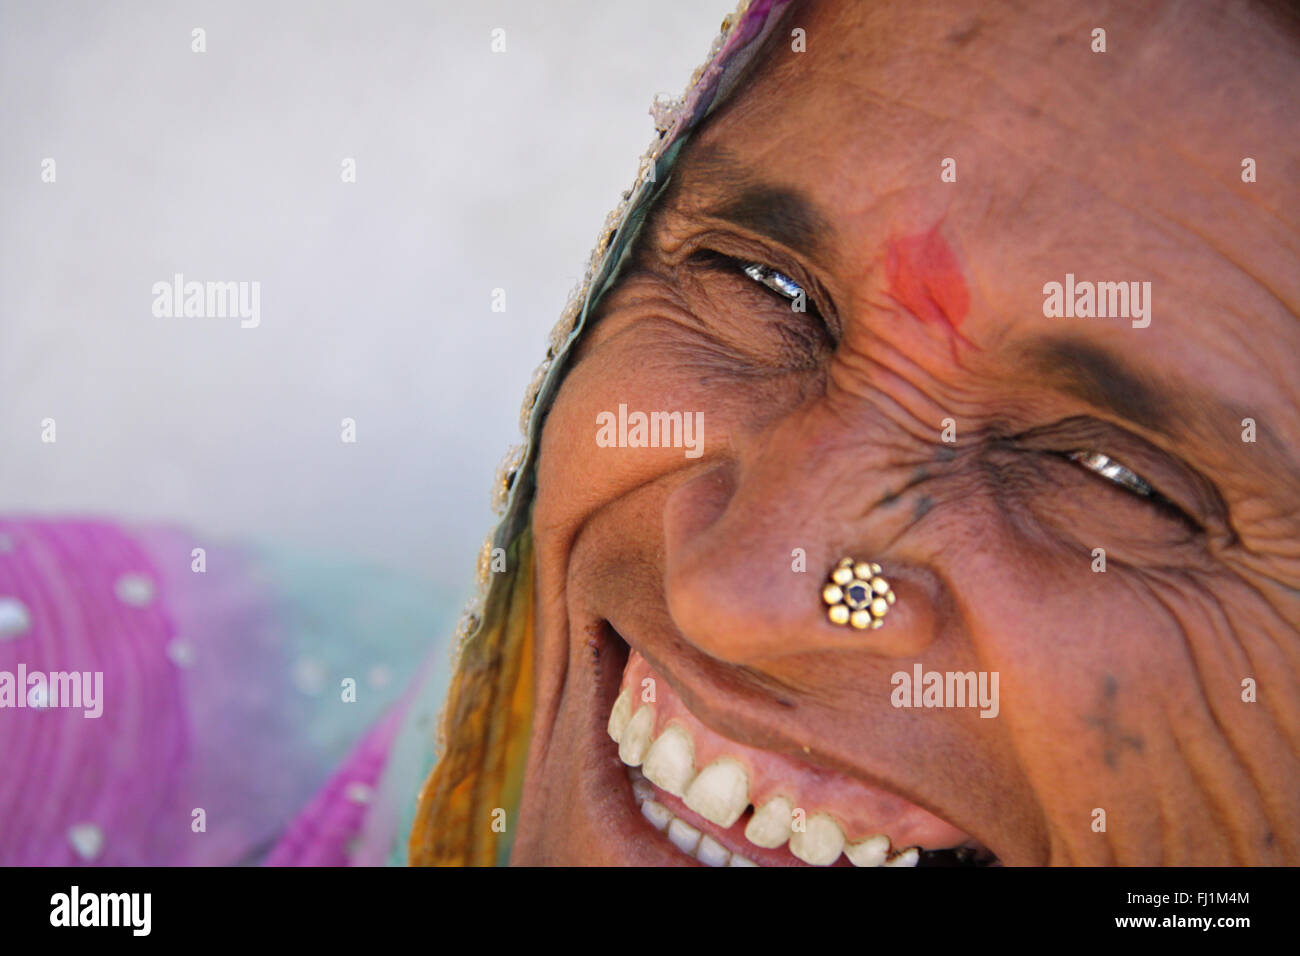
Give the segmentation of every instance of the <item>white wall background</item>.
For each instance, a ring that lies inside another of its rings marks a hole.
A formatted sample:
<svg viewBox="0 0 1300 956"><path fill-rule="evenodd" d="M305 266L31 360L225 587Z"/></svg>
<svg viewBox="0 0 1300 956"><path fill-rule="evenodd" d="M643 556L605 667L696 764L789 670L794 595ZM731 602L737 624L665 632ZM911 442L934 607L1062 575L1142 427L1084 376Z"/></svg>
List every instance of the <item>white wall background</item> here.
<svg viewBox="0 0 1300 956"><path fill-rule="evenodd" d="M0 511L168 520L220 538L250 538L349 556L466 589L478 546L492 521L487 495L496 464L516 435L521 394L606 215L630 183L653 128L646 110L657 91L678 96L733 0L475 0L125 2L7 1L0 8ZM154 318L151 285L178 272L190 279L261 282L261 325L242 330L236 318ZM357 444L340 442L341 418L358 420ZM342 158L356 158L358 182L341 183ZM507 289L507 312L490 311L492 288ZM194 27L206 29L207 53L190 52ZM54 445L39 440L45 417L58 423ZM506 53L490 51L491 30L506 30ZM56 160L57 182L40 181L44 158Z"/></svg>

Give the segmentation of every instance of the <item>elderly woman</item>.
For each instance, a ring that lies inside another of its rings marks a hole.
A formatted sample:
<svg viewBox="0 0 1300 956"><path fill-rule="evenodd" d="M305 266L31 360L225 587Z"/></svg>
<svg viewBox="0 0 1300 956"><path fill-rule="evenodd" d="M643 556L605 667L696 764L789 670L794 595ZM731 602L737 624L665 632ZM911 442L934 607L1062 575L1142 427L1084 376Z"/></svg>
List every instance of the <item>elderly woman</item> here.
<svg viewBox="0 0 1300 956"><path fill-rule="evenodd" d="M410 845L413 863L802 865L1300 864L1300 401L1294 369L1300 345L1295 129L1297 20L1272 3L1119 6L1083 14L1073 5L754 1L730 20L684 100L664 108L638 183L610 220L525 406L526 447L502 471L503 518L479 561L485 600L464 619L459 665L444 716L442 757L424 791Z"/></svg>

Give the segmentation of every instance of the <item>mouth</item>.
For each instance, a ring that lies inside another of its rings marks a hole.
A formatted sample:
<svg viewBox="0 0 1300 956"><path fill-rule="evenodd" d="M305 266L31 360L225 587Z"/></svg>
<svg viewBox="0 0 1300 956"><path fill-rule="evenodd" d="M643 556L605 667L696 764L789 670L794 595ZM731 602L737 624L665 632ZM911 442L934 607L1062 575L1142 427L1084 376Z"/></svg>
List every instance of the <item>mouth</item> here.
<svg viewBox="0 0 1300 956"><path fill-rule="evenodd" d="M623 644L628 652L620 683L603 695L608 705L607 738L598 745L614 751L625 768L626 798L639 810L647 838L675 846L684 865L731 866L1000 866L997 856L966 833L895 793L788 756L747 746L712 731L691 713L669 684L639 653ZM621 637L608 625L605 634L619 644Z"/></svg>

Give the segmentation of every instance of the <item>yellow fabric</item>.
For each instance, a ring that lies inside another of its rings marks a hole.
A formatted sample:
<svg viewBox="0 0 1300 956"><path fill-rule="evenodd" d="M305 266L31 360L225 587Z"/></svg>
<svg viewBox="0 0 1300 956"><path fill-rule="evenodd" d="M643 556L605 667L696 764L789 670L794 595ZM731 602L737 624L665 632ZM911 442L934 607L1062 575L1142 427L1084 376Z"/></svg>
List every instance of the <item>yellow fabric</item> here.
<svg viewBox="0 0 1300 956"><path fill-rule="evenodd" d="M506 863L516 823L529 737L533 700L533 562L531 529L520 535L506 559L514 579L502 590L501 605L484 608L483 625L464 642L442 718L440 759L421 793L409 845L409 860L412 865L483 866ZM498 809L505 810L505 828L501 827Z"/></svg>

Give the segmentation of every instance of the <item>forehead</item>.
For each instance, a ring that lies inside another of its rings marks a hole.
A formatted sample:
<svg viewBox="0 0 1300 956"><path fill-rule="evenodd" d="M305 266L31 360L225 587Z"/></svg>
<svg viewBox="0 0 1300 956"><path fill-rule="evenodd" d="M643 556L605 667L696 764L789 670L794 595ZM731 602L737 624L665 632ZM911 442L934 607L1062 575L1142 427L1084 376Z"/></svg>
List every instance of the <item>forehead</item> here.
<svg viewBox="0 0 1300 956"><path fill-rule="evenodd" d="M1073 275L1083 282L1151 282L1152 325L1138 330L1123 322L1070 323L1067 329L1102 351L1123 354L1151 378L1206 384L1224 410L1272 408L1278 432L1300 441L1300 397L1293 383L1300 338L1297 239L1295 188L1282 176L1266 184L1241 182L1242 141L1279 170L1295 164L1294 150L1274 108L1285 101L1271 64L1290 63L1271 48L1252 49L1254 33L1239 43L1253 63L1215 53L1213 31L1169 35L1157 14L1149 26L1108 17L1128 52L1108 59L1091 51L1089 28L1068 17L1031 19L993 6L974 12L949 5L820 3L794 7L765 47L747 84L695 137L675 172L670 205L685 220L723 220L768 237L817 265L838 299L867 295L892 241L941 227L972 292L972 324L985 343L1027 342L1066 330L1062 320L1044 316L1044 285ZM1292 64L1281 87L1296 87Z"/></svg>
<svg viewBox="0 0 1300 956"><path fill-rule="evenodd" d="M768 182L798 185L818 196L844 221L861 214L897 216L982 200L991 219L1037 236L1093 232L1109 218L1106 246L1133 254L1152 243L1115 217L1131 216L1219 234L1214 245L1246 245L1252 234L1267 234L1270 216L1241 215L1243 202L1275 207L1294 236L1295 191L1277 192L1277 183L1293 183L1298 161L1291 119L1300 84L1293 48L1260 47L1259 31L1220 36L1212 23L1194 32L1160 23L1109 18L1119 51L1092 53L1088 29L1071 19L1009 11L994 3L978 9L951 3L868 3L823 1L793 5L758 56L751 77L688 146L685 172L702 188L725 181L718 154L733 158L732 173L763 171ZM1263 188L1245 190L1237 175L1246 152L1267 158L1278 172ZM954 182L940 182L942 161L952 160Z"/></svg>

